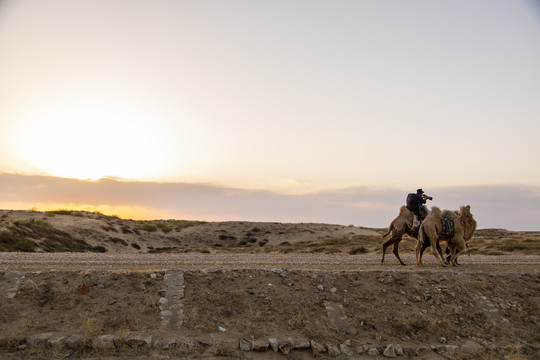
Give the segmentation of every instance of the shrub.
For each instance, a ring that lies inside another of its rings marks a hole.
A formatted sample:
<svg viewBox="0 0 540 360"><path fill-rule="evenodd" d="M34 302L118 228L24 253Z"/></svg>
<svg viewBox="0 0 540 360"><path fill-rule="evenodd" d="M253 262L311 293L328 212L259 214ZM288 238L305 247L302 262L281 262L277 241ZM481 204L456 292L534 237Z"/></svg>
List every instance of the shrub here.
<svg viewBox="0 0 540 360"><path fill-rule="evenodd" d="M360 254L364 254L368 252L368 248L367 250L366 248L362 246L354 249L353 249L350 251L349 252L350 255Z"/></svg>
<svg viewBox="0 0 540 360"><path fill-rule="evenodd" d="M39 220L34 220L30 221L37 225L43 227L47 228L51 228L53 226L50 223L45 220L41 220L37 219Z"/></svg>
<svg viewBox="0 0 540 360"><path fill-rule="evenodd" d="M71 210L63 209L59 209L57 210L53 210L45 212L50 216L59 215L72 215L72 211Z"/></svg>
<svg viewBox="0 0 540 360"><path fill-rule="evenodd" d="M157 224L157 228L158 226L164 233L168 233L172 231L174 229L171 226L166 223L161 223L161 222Z"/></svg>
<svg viewBox="0 0 540 360"><path fill-rule="evenodd" d="M0 231L0 246L1 250L12 251L33 252L36 244L33 241L21 236L19 236L7 231Z"/></svg>
<svg viewBox="0 0 540 360"><path fill-rule="evenodd" d="M156 225L147 223L146 223L141 226L141 229L146 231L149 232L153 232L157 231L157 229Z"/></svg>
<svg viewBox="0 0 540 360"><path fill-rule="evenodd" d="M177 231L182 230L180 229L185 228L203 224L208 223L204 221L200 221L182 220L174 220L173 223L176 228Z"/></svg>

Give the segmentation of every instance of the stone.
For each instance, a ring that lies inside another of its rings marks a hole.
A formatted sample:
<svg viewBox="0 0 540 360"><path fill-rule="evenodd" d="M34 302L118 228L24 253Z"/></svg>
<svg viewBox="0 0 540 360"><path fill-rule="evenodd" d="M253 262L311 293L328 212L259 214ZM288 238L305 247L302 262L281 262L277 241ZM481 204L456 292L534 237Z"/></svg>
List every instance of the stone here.
<svg viewBox="0 0 540 360"><path fill-rule="evenodd" d="M154 347L156 348L160 347L157 345L162 344L162 349L165 350L169 350L177 347L177 339L172 338L168 338L160 341L156 341L156 343L154 343Z"/></svg>
<svg viewBox="0 0 540 360"><path fill-rule="evenodd" d="M313 352L314 355L316 355L320 353L326 353L326 347L319 343L313 340L311 340L311 348Z"/></svg>
<svg viewBox="0 0 540 360"><path fill-rule="evenodd" d="M340 352L349 357L353 356L354 354L353 350L349 347L349 345L344 344L340 344L339 348Z"/></svg>
<svg viewBox="0 0 540 360"><path fill-rule="evenodd" d="M376 348L371 348L369 349L368 349L367 353L369 354L367 355L374 356L379 356L380 354L378 349Z"/></svg>
<svg viewBox="0 0 540 360"><path fill-rule="evenodd" d="M66 346L71 350L75 350L79 348L81 344L82 337L81 336L73 335L71 336L69 336L65 341Z"/></svg>
<svg viewBox="0 0 540 360"><path fill-rule="evenodd" d="M395 348L393 344L389 344L385 349L383 353L383 356L387 357L394 358L397 356L396 353Z"/></svg>
<svg viewBox="0 0 540 360"><path fill-rule="evenodd" d="M421 356L427 354L431 352L431 349L427 347L418 347L415 352L416 357L417 356Z"/></svg>
<svg viewBox="0 0 540 360"><path fill-rule="evenodd" d="M244 339L240 339L239 344L239 349L242 351L244 351L248 352L252 350L252 346L251 342L248 341Z"/></svg>
<svg viewBox="0 0 540 360"><path fill-rule="evenodd" d="M212 346L214 345L212 341L203 339L199 339L198 341L197 339L197 344L198 344L202 346L207 348Z"/></svg>
<svg viewBox="0 0 540 360"><path fill-rule="evenodd" d="M268 350L269 346L269 342L266 338L266 340L255 340L251 342L252 348L253 351L262 352L264 352Z"/></svg>
<svg viewBox="0 0 540 360"><path fill-rule="evenodd" d="M466 354L475 356L481 354L484 350L483 346L477 343L471 341L466 343L461 346L461 351Z"/></svg>
<svg viewBox="0 0 540 360"><path fill-rule="evenodd" d="M326 344L326 346L327 352L330 356L335 357L339 356L341 353L337 346L329 344Z"/></svg>
<svg viewBox="0 0 540 360"><path fill-rule="evenodd" d="M395 351L398 356L403 356L404 354L404 349L401 344L395 344L394 347Z"/></svg>
<svg viewBox="0 0 540 360"><path fill-rule="evenodd" d="M54 336L55 335L51 332L46 332L48 333L45 333L34 335L29 336L26 340L29 345L35 347L42 345L47 344L48 340Z"/></svg>
<svg viewBox="0 0 540 360"><path fill-rule="evenodd" d="M165 317L172 316L172 312L168 310L163 310L165 311L161 311L160 314L161 317Z"/></svg>
<svg viewBox="0 0 540 360"><path fill-rule="evenodd" d="M310 342L309 340L301 340L299 341L294 341L294 349L299 350L306 350L310 348L311 347Z"/></svg>
<svg viewBox="0 0 540 360"><path fill-rule="evenodd" d="M89 285L85 282L78 287L78 292L83 295L88 294L89 290Z"/></svg>
<svg viewBox="0 0 540 360"><path fill-rule="evenodd" d="M459 346L455 345L442 345L442 352L446 353L447 354L453 354L458 352L459 350Z"/></svg>
<svg viewBox="0 0 540 360"><path fill-rule="evenodd" d="M290 353L294 346L292 339L288 338L283 340L278 341L278 348L282 354L286 355Z"/></svg>
<svg viewBox="0 0 540 360"><path fill-rule="evenodd" d="M324 291L325 289L323 285L321 284L317 286L317 289L320 291Z"/></svg>
<svg viewBox="0 0 540 360"><path fill-rule="evenodd" d="M166 296L166 291L164 290L160 290L159 292L158 290L158 295L163 298L164 297Z"/></svg>
<svg viewBox="0 0 540 360"><path fill-rule="evenodd" d="M47 342L48 346L54 350L57 351L61 351L65 344L64 339L66 338L63 336L54 336L50 338L49 338Z"/></svg>
<svg viewBox="0 0 540 360"><path fill-rule="evenodd" d="M116 300L114 299L110 299L108 303L108 305L112 305L116 303Z"/></svg>
<svg viewBox="0 0 540 360"><path fill-rule="evenodd" d="M169 304L167 303L169 302L167 298L163 297L160 297L159 302L158 300L158 304L163 305Z"/></svg>
<svg viewBox="0 0 540 360"><path fill-rule="evenodd" d="M363 346L360 346L356 347L356 353L358 354L362 354L366 351L365 350Z"/></svg>
<svg viewBox="0 0 540 360"><path fill-rule="evenodd" d="M276 352L280 349L278 347L278 342L276 338L268 338L269 345L271 349L275 352Z"/></svg>
<svg viewBox="0 0 540 360"><path fill-rule="evenodd" d="M101 335L94 340L94 347L99 350L114 350L115 348L114 336L112 335Z"/></svg>
<svg viewBox="0 0 540 360"><path fill-rule="evenodd" d="M150 349L152 346L152 337L151 335L139 334L128 334L125 339L126 345L132 348L141 349Z"/></svg>
<svg viewBox="0 0 540 360"><path fill-rule="evenodd" d="M347 316L343 314L343 306L344 305L328 301L324 301L323 303L325 307L328 317L332 325L338 329L342 330L347 329L347 324L346 322Z"/></svg>

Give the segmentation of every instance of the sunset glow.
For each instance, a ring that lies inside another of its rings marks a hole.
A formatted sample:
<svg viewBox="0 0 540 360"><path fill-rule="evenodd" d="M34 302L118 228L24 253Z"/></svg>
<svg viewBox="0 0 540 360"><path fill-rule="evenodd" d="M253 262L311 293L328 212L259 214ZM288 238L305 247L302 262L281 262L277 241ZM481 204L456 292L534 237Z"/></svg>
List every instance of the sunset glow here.
<svg viewBox="0 0 540 360"><path fill-rule="evenodd" d="M77 96L70 95L57 98L29 109L25 109L11 126L13 134L10 147L19 161L40 172L62 177L95 180L109 175L128 179L152 178L164 172L162 154L167 152L168 135L159 130L153 119L153 114L139 102L119 96L106 98L97 94L88 93ZM181 159L175 159L181 163Z"/></svg>

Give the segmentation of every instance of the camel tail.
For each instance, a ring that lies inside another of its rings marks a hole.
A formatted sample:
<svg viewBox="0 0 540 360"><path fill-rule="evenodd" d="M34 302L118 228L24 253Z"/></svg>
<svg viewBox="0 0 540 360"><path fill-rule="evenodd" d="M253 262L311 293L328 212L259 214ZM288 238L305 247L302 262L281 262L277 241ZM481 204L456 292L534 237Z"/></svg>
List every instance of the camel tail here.
<svg viewBox="0 0 540 360"><path fill-rule="evenodd" d="M383 238L389 235L392 229L392 224L391 224L388 229L388 230L385 234L381 236Z"/></svg>

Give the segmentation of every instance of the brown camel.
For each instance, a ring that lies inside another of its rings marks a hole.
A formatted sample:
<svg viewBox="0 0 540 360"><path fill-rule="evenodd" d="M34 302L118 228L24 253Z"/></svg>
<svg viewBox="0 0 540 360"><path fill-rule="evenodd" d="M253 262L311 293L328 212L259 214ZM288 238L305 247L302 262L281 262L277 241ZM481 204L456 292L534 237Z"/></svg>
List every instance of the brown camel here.
<svg viewBox="0 0 540 360"><path fill-rule="evenodd" d="M384 262L385 256L386 251L389 246L393 245L393 252L401 264L405 266L406 265L402 260L399 255L398 247L403 235L408 235L418 240L418 231L413 230L413 224L414 214L412 211L408 210L406 206L402 206L400 209L399 215L393 220L389 226L388 231L382 236L383 238L392 233L392 235L389 240L385 241L382 246L382 253L381 264L385 263ZM427 212L424 216L427 216Z"/></svg>
<svg viewBox="0 0 540 360"><path fill-rule="evenodd" d="M436 207L433 207L431 212L422 223L419 230L419 236L415 250L417 261L417 265L422 265L422 256L425 249L431 244L432 252L436 258L440 260L443 266L447 266L440 247L438 244L440 240L446 241L450 250L450 258L449 263L454 266L458 266L457 261L457 251L461 252L465 250L466 242L470 240L474 234L477 224L470 212L470 205L460 207L459 213L447 210L443 211ZM454 231L449 234L443 233L443 217L453 224Z"/></svg>

